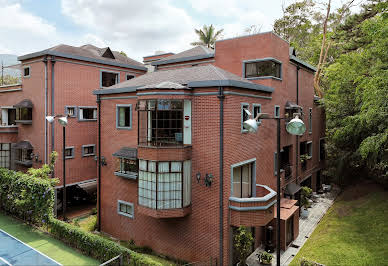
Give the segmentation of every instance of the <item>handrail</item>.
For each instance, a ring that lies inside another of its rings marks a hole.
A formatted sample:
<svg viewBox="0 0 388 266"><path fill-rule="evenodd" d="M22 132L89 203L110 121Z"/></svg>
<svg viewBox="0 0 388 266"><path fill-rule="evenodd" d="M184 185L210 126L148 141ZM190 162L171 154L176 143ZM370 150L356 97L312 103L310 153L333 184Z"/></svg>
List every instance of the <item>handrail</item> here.
<svg viewBox="0 0 388 266"><path fill-rule="evenodd" d="M262 187L266 189L269 193L262 197L241 198L235 197L229 197L229 200L235 202L263 202L267 201L276 196L277 193L269 187L265 185L257 184L256 183L256 187Z"/></svg>

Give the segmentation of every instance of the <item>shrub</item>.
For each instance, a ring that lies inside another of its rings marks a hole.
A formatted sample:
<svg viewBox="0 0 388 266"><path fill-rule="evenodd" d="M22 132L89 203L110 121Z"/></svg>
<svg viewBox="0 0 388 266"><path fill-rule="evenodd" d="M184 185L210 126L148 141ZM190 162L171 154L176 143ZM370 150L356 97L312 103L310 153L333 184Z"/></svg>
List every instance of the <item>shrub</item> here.
<svg viewBox="0 0 388 266"><path fill-rule="evenodd" d="M124 265L161 265L160 263L153 260L152 259L121 246L114 242L83 230L75 226L56 219L50 219L49 224L49 232L54 236L69 245L79 250L85 254L94 258L102 262L106 261L122 253Z"/></svg>
<svg viewBox="0 0 388 266"><path fill-rule="evenodd" d="M306 258L302 258L300 261L300 266L323 266L323 265L307 259Z"/></svg>
<svg viewBox="0 0 388 266"><path fill-rule="evenodd" d="M240 261L240 265L244 266L245 264L246 266L246 260L250 253L251 253L251 249L253 244L253 238L252 233L248 231L246 227L242 226L241 226L237 229L237 233L234 237L234 245L239 257Z"/></svg>
<svg viewBox="0 0 388 266"><path fill-rule="evenodd" d="M308 200L311 196L312 192L312 189L306 186L303 186L301 189L301 205L306 208L308 208L310 204L309 204Z"/></svg>
<svg viewBox="0 0 388 266"><path fill-rule="evenodd" d="M55 181L32 177L23 173L5 169L0 167L0 208L24 220L40 225L46 222L53 216L54 194L53 185Z"/></svg>

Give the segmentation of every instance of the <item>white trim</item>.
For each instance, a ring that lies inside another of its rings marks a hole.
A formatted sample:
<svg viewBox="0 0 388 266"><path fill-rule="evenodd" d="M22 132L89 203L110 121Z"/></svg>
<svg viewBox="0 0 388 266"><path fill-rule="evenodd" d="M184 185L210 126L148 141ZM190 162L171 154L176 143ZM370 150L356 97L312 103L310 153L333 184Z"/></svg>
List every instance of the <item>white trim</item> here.
<svg viewBox="0 0 388 266"><path fill-rule="evenodd" d="M122 200L118 200L117 207L117 212L120 216L121 215L128 217L132 219L134 219L134 204L130 202L127 202ZM132 208L132 214L125 213L120 211L120 204L125 204L123 205L131 206Z"/></svg>
<svg viewBox="0 0 388 266"><path fill-rule="evenodd" d="M29 65L25 66L23 66L23 70L22 75L23 78L29 78L31 75L31 66ZM29 68L27 69L29 69L29 75L24 75L25 73L25 69Z"/></svg>
<svg viewBox="0 0 388 266"><path fill-rule="evenodd" d="M250 104L245 102L241 102L240 105L241 107L240 108L241 124L241 133L246 133L249 131L245 129L244 130L243 123L244 122L243 119L244 115L243 111L245 106L247 106L247 109L249 112Z"/></svg>

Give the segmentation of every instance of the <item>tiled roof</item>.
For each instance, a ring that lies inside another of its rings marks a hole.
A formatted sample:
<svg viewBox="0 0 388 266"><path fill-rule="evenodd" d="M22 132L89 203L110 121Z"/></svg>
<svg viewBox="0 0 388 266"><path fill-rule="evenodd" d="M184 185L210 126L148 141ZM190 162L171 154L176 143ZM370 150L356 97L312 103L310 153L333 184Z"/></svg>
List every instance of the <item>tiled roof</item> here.
<svg viewBox="0 0 388 266"><path fill-rule="evenodd" d="M93 45L89 44L78 47L71 46L69 45L61 44L35 53L24 55L19 57L18 60L24 60L48 54L49 55L53 55L67 57L86 61L99 62L112 65L125 66L129 67L134 65L134 67L142 70L146 70L143 64L135 60L123 55L116 51L111 51L115 58L103 57L103 54L107 51L108 47L104 48L99 48Z"/></svg>
<svg viewBox="0 0 388 266"><path fill-rule="evenodd" d="M147 74L139 76L135 78L112 86L106 89L94 91L95 94L104 94L121 92L132 90L141 89L140 87L146 86L146 88L150 88L150 85L159 84L165 82L170 82L179 84L183 86L192 87L204 87L225 86L240 87L269 92L273 92L273 88L257 84L213 65L203 65L194 67L173 69L169 70L161 70L147 73Z"/></svg>
<svg viewBox="0 0 388 266"><path fill-rule="evenodd" d="M187 61L196 60L214 57L214 50L201 45L195 47L177 54L172 55L168 57L166 57L152 63L152 65L160 65L179 62Z"/></svg>

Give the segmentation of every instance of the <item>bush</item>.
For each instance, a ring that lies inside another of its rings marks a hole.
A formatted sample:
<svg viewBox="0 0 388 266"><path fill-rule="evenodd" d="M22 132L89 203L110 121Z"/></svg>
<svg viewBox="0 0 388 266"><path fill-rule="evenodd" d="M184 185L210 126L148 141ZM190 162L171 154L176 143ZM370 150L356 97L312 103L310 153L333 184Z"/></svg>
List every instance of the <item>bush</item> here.
<svg viewBox="0 0 388 266"><path fill-rule="evenodd" d="M251 232L247 230L247 228L243 226L241 226L237 229L237 233L234 237L234 246L237 252L238 256L240 260L240 265L245 266L246 264L246 260L249 255L251 252L252 247L253 243L254 240Z"/></svg>
<svg viewBox="0 0 388 266"><path fill-rule="evenodd" d="M307 259L306 258L302 258L300 262L300 266L323 266L323 265Z"/></svg>
<svg viewBox="0 0 388 266"><path fill-rule="evenodd" d="M24 220L40 225L46 222L53 216L54 194L53 185L55 181L38 178L35 178L23 173L5 169L0 167L0 208Z"/></svg>
<svg viewBox="0 0 388 266"><path fill-rule="evenodd" d="M69 245L79 250L85 254L103 262L121 254L123 255L123 261L125 265L161 265L160 263L153 260L152 259L121 246L114 242L94 234L85 231L75 226L56 219L50 219L49 224L49 232L54 236Z"/></svg>

